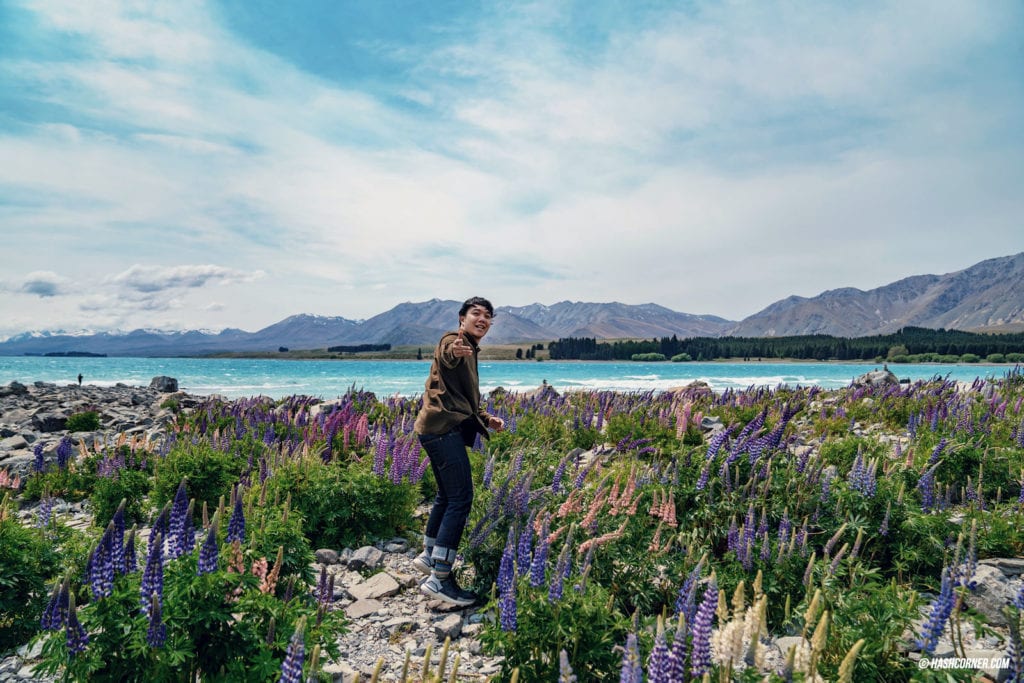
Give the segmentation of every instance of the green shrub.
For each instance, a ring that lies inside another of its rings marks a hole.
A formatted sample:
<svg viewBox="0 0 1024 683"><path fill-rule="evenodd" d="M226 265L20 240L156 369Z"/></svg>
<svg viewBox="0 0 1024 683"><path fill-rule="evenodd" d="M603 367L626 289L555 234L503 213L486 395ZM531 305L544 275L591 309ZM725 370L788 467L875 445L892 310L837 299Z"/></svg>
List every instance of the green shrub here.
<svg viewBox="0 0 1024 683"><path fill-rule="evenodd" d="M287 461L278 466L273 477L267 480L267 499L291 500L291 508L304 519L304 532L314 547L337 548L361 544L392 536L411 527L413 511L420 498L418 486L404 482L397 485L370 472L365 465L356 463L349 466L336 462L325 464L316 457L299 461Z"/></svg>
<svg viewBox="0 0 1024 683"><path fill-rule="evenodd" d="M128 526L143 522L150 517L146 497L150 487L150 477L145 473L137 470L121 469L115 477L98 477L90 497L94 516L94 524L99 527L105 527L112 518L122 500L125 500L125 521Z"/></svg>
<svg viewBox="0 0 1024 683"><path fill-rule="evenodd" d="M1024 353L1012 352L1014 353L1007 353L1005 356L1006 362L1013 363L1019 363L1024 362Z"/></svg>
<svg viewBox="0 0 1024 683"><path fill-rule="evenodd" d="M66 429L70 432L84 432L97 431L100 427L100 421L98 412L94 411L87 411L83 412L75 413L68 417L66 425Z"/></svg>
<svg viewBox="0 0 1024 683"><path fill-rule="evenodd" d="M993 353L987 355L985 360L989 363L1006 363L1006 356L1001 353Z"/></svg>
<svg viewBox="0 0 1024 683"><path fill-rule="evenodd" d="M11 509L11 504L5 499L0 502L0 656L21 645L37 630L39 617L45 607L47 596L47 584L59 570L59 557L50 541L44 537L43 530L27 528L21 525Z"/></svg>
<svg viewBox="0 0 1024 683"><path fill-rule="evenodd" d="M981 361L981 357L976 354L970 353L964 353L959 358L959 362L964 363L977 363Z"/></svg>
<svg viewBox="0 0 1024 683"><path fill-rule="evenodd" d="M690 362L693 360L689 353L681 353L675 355L670 358L671 362Z"/></svg>
<svg viewBox="0 0 1024 683"><path fill-rule="evenodd" d="M213 448L205 440L194 444L182 442L175 444L165 458L156 462L152 495L153 507L159 510L169 501L173 499L182 480L186 480L186 486L189 498L196 500L196 510L201 509L203 502L211 509L217 508L221 496L229 497L233 484L237 482L245 462L236 457Z"/></svg>
<svg viewBox="0 0 1024 683"><path fill-rule="evenodd" d="M658 362L667 360L666 355L659 353L639 353L631 355L631 361L644 362Z"/></svg>

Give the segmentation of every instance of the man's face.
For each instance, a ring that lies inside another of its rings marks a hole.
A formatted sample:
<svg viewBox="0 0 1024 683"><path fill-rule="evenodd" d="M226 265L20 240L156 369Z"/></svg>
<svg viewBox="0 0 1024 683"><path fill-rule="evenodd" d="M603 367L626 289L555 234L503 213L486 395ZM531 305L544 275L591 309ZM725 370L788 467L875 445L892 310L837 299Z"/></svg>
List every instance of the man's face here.
<svg viewBox="0 0 1024 683"><path fill-rule="evenodd" d="M492 322L492 315L487 309L479 305L474 305L462 316L460 316L460 327L464 333L473 336L478 343L489 330Z"/></svg>

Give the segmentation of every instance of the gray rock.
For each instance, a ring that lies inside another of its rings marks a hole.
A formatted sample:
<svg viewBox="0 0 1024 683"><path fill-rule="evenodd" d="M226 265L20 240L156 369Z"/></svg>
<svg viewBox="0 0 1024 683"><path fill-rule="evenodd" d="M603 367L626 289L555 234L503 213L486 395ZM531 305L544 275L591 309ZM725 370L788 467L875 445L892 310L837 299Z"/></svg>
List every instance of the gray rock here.
<svg viewBox="0 0 1024 683"><path fill-rule="evenodd" d="M348 589L348 593L356 600L377 599L388 597L395 595L401 590L400 586L396 580L387 573L383 572L374 575L362 582Z"/></svg>
<svg viewBox="0 0 1024 683"><path fill-rule="evenodd" d="M1007 576L1000 570L990 565L979 563L975 573L974 580L977 585L974 591L968 593L966 599L967 605L985 616L987 621L990 625L1001 626L1007 626L1006 618L1002 611L1003 607L1013 601L1015 593Z"/></svg>
<svg viewBox="0 0 1024 683"><path fill-rule="evenodd" d="M4 387L0 387L0 397L13 396L23 396L27 394L29 390L25 385L16 381L12 381Z"/></svg>
<svg viewBox="0 0 1024 683"><path fill-rule="evenodd" d="M462 618L460 614L450 614L434 623L433 628L435 634L438 639L442 640L448 637L455 639L461 634L462 628Z"/></svg>
<svg viewBox="0 0 1024 683"><path fill-rule="evenodd" d="M317 549L315 553L316 562L326 565L335 565L339 563L339 556L338 552L332 549Z"/></svg>
<svg viewBox="0 0 1024 683"><path fill-rule="evenodd" d="M345 608L345 614L351 619L358 619L380 612L384 607L383 603L375 599L366 599L362 600L358 600Z"/></svg>
<svg viewBox="0 0 1024 683"><path fill-rule="evenodd" d="M410 547L408 540L401 538L394 538L384 544L384 551L388 553L404 553L408 551Z"/></svg>
<svg viewBox="0 0 1024 683"><path fill-rule="evenodd" d="M20 433L0 440L0 450L10 451L28 448L29 443Z"/></svg>
<svg viewBox="0 0 1024 683"><path fill-rule="evenodd" d="M886 368L882 370L874 370L864 374L853 380L852 385L854 388L877 387L881 386L898 385L899 383L897 376Z"/></svg>
<svg viewBox="0 0 1024 683"><path fill-rule="evenodd" d="M992 566L998 569L1006 576L1018 576L1024 573L1024 558L989 558L980 560L977 564Z"/></svg>
<svg viewBox="0 0 1024 683"><path fill-rule="evenodd" d="M378 549L372 546L365 546L353 552L351 557L348 561L348 567L353 570L358 571L364 569L375 569L380 567L383 562L384 557L384 553Z"/></svg>
<svg viewBox="0 0 1024 683"><path fill-rule="evenodd" d="M158 376L153 378L150 383L149 388L164 393L173 393L178 391L178 381L174 378L166 376Z"/></svg>
<svg viewBox="0 0 1024 683"><path fill-rule="evenodd" d="M62 431L66 428L68 416L64 414L55 412L36 413L32 418L32 423L34 428L38 431L49 433Z"/></svg>

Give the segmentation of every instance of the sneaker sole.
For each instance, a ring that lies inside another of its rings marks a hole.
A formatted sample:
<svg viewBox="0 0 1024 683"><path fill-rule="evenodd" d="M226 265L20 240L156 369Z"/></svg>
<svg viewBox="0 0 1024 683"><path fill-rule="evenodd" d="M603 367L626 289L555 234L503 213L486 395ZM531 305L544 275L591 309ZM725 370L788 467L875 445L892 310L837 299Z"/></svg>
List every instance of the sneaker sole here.
<svg viewBox="0 0 1024 683"><path fill-rule="evenodd" d="M434 591L425 583L420 586L420 592L431 598L446 602L450 604L462 607L466 607L475 603L476 599L461 599L449 596L442 593Z"/></svg>
<svg viewBox="0 0 1024 683"><path fill-rule="evenodd" d="M422 574L426 575L430 575L433 568L422 559L422 558L418 556L412 560L412 564L414 568Z"/></svg>

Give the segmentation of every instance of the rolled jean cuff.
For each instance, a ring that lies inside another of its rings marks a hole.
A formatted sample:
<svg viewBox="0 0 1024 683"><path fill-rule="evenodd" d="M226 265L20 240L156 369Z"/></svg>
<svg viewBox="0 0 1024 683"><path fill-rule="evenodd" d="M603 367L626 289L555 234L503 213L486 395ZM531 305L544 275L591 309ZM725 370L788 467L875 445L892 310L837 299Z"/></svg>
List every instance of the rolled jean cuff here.
<svg viewBox="0 0 1024 683"><path fill-rule="evenodd" d="M433 560L443 562L450 565L454 564L456 557L456 549L446 548L439 546L435 546L431 556Z"/></svg>

